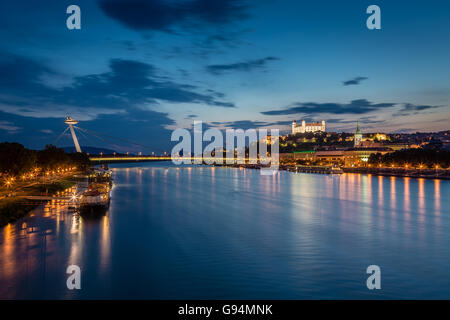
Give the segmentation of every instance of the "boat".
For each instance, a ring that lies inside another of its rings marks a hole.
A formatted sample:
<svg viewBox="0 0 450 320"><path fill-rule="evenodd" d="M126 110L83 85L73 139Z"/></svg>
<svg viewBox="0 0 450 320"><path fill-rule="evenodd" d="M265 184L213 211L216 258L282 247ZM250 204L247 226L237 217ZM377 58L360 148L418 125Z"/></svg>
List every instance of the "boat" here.
<svg viewBox="0 0 450 320"><path fill-rule="evenodd" d="M78 202L78 207L80 215L97 215L106 213L107 209L109 208L110 198L110 191L112 187L112 172L106 167L101 168L95 168L93 172L89 175L88 184L88 189L82 193L79 197Z"/></svg>
<svg viewBox="0 0 450 320"><path fill-rule="evenodd" d="M89 180L88 178L89 183L108 183L111 188L112 184L112 171L108 168L103 167L101 168L94 168L93 172L89 175Z"/></svg>
<svg viewBox="0 0 450 320"><path fill-rule="evenodd" d="M102 189L100 188L94 188L96 189L91 189L84 192L80 195L79 202L79 210L81 215L86 214L102 214L106 212L109 207L110 199L109 188Z"/></svg>
<svg viewBox="0 0 450 320"><path fill-rule="evenodd" d="M331 167L331 172L329 173L334 174L342 174L345 172L341 169L343 168L337 167L333 167L335 166Z"/></svg>

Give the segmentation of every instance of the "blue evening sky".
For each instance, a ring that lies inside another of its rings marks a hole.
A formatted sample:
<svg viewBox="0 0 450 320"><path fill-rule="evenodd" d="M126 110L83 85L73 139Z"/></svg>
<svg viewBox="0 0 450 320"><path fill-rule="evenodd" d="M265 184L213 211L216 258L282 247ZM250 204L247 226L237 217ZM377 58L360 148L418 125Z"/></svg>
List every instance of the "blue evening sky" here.
<svg viewBox="0 0 450 320"><path fill-rule="evenodd" d="M405 132L447 130L450 122L450 1L411 1L319 0L315 1L223 0L100 0L96 1L66 0L4 0L0 9L0 141L17 141L36 149L53 142L65 128L63 120L66 115L80 119L79 127L143 144L156 151L170 150L170 131L180 127L191 128L193 120L201 120L209 126L220 128L279 128L287 131L292 120L327 120L328 131L354 131L356 120L360 121L363 132ZM67 30L66 25L66 7L76 3L81 9L81 30ZM381 30L369 30L366 26L366 7L376 3L381 9ZM111 142L81 136L81 143L85 145L107 144ZM69 137L64 137L58 145L70 145Z"/></svg>

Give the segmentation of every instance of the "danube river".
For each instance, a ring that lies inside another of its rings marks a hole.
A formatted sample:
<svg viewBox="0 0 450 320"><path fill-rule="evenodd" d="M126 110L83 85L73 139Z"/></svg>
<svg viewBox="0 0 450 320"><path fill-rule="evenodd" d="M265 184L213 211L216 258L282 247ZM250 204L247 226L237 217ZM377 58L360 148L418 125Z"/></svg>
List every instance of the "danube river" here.
<svg viewBox="0 0 450 320"><path fill-rule="evenodd" d="M109 213L103 217L87 220L80 217L62 202L54 201L34 210L32 214L18 222L0 229L0 298L115 299L309 299L450 298L450 181L348 174L340 175L300 174L282 171L272 176L261 176L259 170L200 166L180 167L161 162L114 166L114 185ZM68 290L66 286L66 268L73 263L81 268L81 290ZM381 290L368 290L366 286L366 267L377 264L381 269Z"/></svg>

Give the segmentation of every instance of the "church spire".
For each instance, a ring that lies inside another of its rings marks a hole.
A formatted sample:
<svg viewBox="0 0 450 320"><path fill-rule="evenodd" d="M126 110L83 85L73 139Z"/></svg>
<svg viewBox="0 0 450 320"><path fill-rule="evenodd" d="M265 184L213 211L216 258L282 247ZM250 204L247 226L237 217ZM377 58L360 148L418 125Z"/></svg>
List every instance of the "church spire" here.
<svg viewBox="0 0 450 320"><path fill-rule="evenodd" d="M362 135L359 124L359 121L357 121L357 127L356 132L354 136L354 147L359 147L361 145L362 139Z"/></svg>

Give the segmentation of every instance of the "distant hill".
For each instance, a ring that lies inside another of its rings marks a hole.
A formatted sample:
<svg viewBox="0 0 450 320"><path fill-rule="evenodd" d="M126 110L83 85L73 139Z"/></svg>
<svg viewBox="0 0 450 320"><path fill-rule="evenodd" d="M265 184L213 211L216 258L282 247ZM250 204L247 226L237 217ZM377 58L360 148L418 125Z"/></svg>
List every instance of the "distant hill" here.
<svg viewBox="0 0 450 320"><path fill-rule="evenodd" d="M105 148L93 147L85 146L81 146L81 150L92 155L97 155L101 153L106 154L112 154L115 152L116 152L117 155L122 154L110 149ZM76 152L76 150L74 146L69 146L65 147L62 147L63 150L68 153L72 153Z"/></svg>

